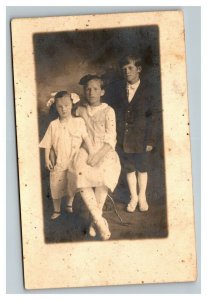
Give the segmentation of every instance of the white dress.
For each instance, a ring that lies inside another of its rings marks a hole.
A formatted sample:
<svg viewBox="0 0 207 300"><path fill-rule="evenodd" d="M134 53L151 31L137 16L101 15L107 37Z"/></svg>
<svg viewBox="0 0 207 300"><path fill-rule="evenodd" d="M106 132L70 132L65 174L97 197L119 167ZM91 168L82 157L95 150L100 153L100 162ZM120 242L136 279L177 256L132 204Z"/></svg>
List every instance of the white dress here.
<svg viewBox="0 0 207 300"><path fill-rule="evenodd" d="M68 170L73 170L75 161L79 150L83 140L87 135L86 127L83 119L76 117L77 118L72 117L66 122L62 122L58 119L51 122L39 146L39 147L43 148L54 149L56 159L54 169L50 173L50 184L51 194L53 199L58 199L63 197L67 195L68 187L68 179L70 182L70 178L67 178L68 174Z"/></svg>
<svg viewBox="0 0 207 300"><path fill-rule="evenodd" d="M110 144L111 150L102 158L98 164L93 167L87 164L88 154L83 145L80 150L75 163L73 178L74 187L72 188L75 190L82 188L89 187L106 186L112 191L114 190L117 184L120 175L121 167L118 155L115 150L116 140L116 123L114 110L110 106L105 103L103 103L96 107L91 108L89 105L85 107L79 107L77 112L78 116L82 117L84 119L89 137L92 143L95 152L102 148L105 143Z"/></svg>

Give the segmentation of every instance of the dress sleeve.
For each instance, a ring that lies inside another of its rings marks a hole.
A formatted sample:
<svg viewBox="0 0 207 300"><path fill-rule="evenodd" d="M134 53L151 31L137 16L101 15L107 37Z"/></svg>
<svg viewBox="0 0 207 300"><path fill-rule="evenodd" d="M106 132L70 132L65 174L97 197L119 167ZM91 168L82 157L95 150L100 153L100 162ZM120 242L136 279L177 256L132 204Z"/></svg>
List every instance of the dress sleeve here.
<svg viewBox="0 0 207 300"><path fill-rule="evenodd" d="M110 144L113 149L115 149L116 141L116 121L115 114L114 110L110 107L107 112L106 115L106 126L104 142Z"/></svg>
<svg viewBox="0 0 207 300"><path fill-rule="evenodd" d="M40 148L49 148L49 150L52 146L52 127L51 122L42 140L39 145Z"/></svg>
<svg viewBox="0 0 207 300"><path fill-rule="evenodd" d="M88 133L86 127L84 119L83 120L80 116L80 124L81 136L83 139L87 137L88 137Z"/></svg>
<svg viewBox="0 0 207 300"><path fill-rule="evenodd" d="M75 116L78 117L80 116L80 107L78 106L75 111Z"/></svg>

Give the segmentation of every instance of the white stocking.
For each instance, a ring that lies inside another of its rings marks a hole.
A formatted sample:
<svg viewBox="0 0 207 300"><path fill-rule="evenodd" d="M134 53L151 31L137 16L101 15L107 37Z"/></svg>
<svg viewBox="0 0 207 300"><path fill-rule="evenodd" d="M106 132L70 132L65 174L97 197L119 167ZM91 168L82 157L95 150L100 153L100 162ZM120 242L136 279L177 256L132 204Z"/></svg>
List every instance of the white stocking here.
<svg viewBox="0 0 207 300"><path fill-rule="evenodd" d="M107 196L108 192L108 188L106 186L102 186L100 187L96 187L95 190L95 195L98 205L99 209L100 209L102 215L102 213L103 207L105 203Z"/></svg>
<svg viewBox="0 0 207 300"><path fill-rule="evenodd" d="M89 211L90 212L92 217L94 221L97 221L101 216L101 212L98 206L97 200L96 199L95 194L92 188L82 188L80 191L82 198Z"/></svg>
<svg viewBox="0 0 207 300"><path fill-rule="evenodd" d="M136 172L129 172L131 173L127 173L127 181L131 197L131 199L137 199L137 181Z"/></svg>
<svg viewBox="0 0 207 300"><path fill-rule="evenodd" d="M139 191L139 195L142 199L143 196L145 199L146 195L146 191L148 178L148 173L146 172L138 172L138 179Z"/></svg>
<svg viewBox="0 0 207 300"><path fill-rule="evenodd" d="M82 198L89 211L98 230L102 239L104 240L108 240L110 238L110 234L111 235L109 230L107 221L102 217L102 214L100 209L98 205L97 198L96 200L95 194L92 188L82 188L80 191Z"/></svg>
<svg viewBox="0 0 207 300"><path fill-rule="evenodd" d="M60 209L61 203L61 198L59 199L53 199L53 202L54 212L60 212L61 207Z"/></svg>

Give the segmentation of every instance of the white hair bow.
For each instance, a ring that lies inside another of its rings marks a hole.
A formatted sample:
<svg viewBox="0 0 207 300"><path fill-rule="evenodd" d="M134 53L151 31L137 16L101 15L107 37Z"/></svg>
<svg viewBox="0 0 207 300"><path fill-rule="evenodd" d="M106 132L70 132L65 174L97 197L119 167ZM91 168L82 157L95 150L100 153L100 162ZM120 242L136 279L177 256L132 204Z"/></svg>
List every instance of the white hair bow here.
<svg viewBox="0 0 207 300"><path fill-rule="evenodd" d="M51 107L51 106L55 101L55 95L59 92L53 92L50 94L50 98L47 102L46 106L49 108ZM79 102L80 100L80 98L78 94L74 93L70 93L70 97L73 104L75 104Z"/></svg>
<svg viewBox="0 0 207 300"><path fill-rule="evenodd" d="M71 99L73 104L75 104L79 102L80 100L80 99L79 95L75 93L71 93L70 96Z"/></svg>

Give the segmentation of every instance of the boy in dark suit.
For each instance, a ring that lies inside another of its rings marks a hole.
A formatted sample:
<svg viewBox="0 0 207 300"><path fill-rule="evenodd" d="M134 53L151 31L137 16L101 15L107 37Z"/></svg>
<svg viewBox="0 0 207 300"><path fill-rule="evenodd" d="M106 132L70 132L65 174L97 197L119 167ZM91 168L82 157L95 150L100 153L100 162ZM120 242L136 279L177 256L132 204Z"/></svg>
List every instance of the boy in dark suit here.
<svg viewBox="0 0 207 300"><path fill-rule="evenodd" d="M133 55L128 55L121 60L120 65L124 77L124 81L114 89L113 101L112 105L115 109L117 124L117 148L123 168L125 172L130 193L130 201L127 207L127 212L134 212L138 204L139 210L143 212L148 210L149 206L146 197L146 192L148 177L148 161L149 153L152 151L154 144L151 103L150 91L150 87L140 79L140 74L142 71L142 65L141 58Z"/></svg>

